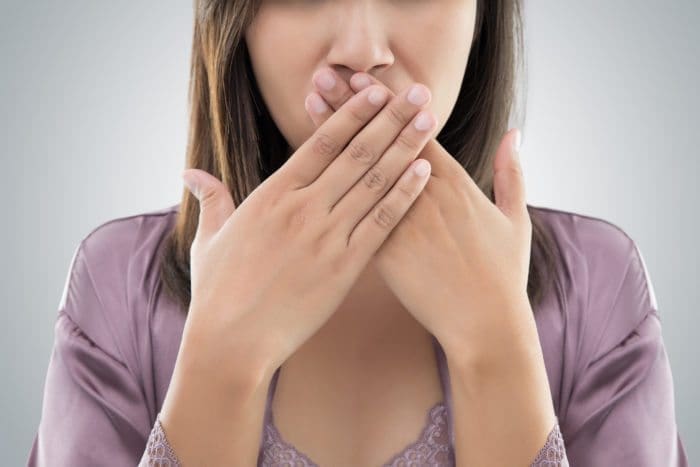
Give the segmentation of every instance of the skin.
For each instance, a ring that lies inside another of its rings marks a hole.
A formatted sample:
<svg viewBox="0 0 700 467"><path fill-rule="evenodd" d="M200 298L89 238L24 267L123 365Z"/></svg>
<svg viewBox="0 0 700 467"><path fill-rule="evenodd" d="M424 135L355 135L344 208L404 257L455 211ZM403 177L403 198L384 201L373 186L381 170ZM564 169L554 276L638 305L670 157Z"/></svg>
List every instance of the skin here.
<svg viewBox="0 0 700 467"><path fill-rule="evenodd" d="M306 96L315 90L312 77L329 66L345 83L357 71L369 73L396 95L415 82L426 85L431 93L429 108L437 119L438 126L434 134L438 134L454 108L471 47L476 11L476 0L402 1L357 1L263 0L255 19L246 31L245 38L256 80L264 101L273 119L290 146L290 156L317 128L306 110ZM387 329L388 323L396 330L414 333L420 325L410 316L379 274L375 262L371 260L325 330L329 332L335 327L344 330L340 338L357 343L359 339L376 342L375 329ZM382 303L382 313L376 313L377 304Z"/></svg>
<svg viewBox="0 0 700 467"><path fill-rule="evenodd" d="M495 205L486 198L463 168L433 139L418 156L431 162L431 178L414 206L413 213L405 217L365 271L331 322L345 320L332 342L336 347L370 337L372 329L384 328L401 335L400 326L419 326L437 337L446 352L452 380L455 414L455 448L457 465L523 465L533 459L556 420L537 331L526 291L531 232L522 171L513 145L517 132L507 132L494 159ZM311 4L301 1L263 1L260 12L246 34L253 67L266 106L294 152L315 131L318 121L308 113L311 93L322 93L314 79L326 67L333 71L341 88L322 97L329 107L325 119L355 92L349 85L356 72L364 72L396 96L416 81L428 87L432 96L430 107L438 121L437 134L454 107L471 47L476 8L475 1L398 2L342 1ZM378 308L376 304L397 297L389 306Z"/></svg>
<svg viewBox="0 0 700 467"><path fill-rule="evenodd" d="M315 127L305 110L304 101L307 94L313 90L311 79L315 72L329 65L346 81L357 71L369 72L396 94L416 80L433 91L431 106L442 126L455 105L471 47L476 11L476 0L402 1L354 1L349 0L316 2L308 0L263 0L260 9L245 35L254 73L263 98L276 124L294 151L313 133Z"/></svg>
<svg viewBox="0 0 700 467"><path fill-rule="evenodd" d="M492 204L435 139L429 140L418 156L431 162L431 177L409 216L405 217L376 254L379 275L400 298L409 313L433 333L446 349L454 404L455 455L457 467L473 465L527 465L540 449L553 426L557 422L535 321L526 292L531 232L519 154L519 134L511 130L504 137L494 159L494 185L497 205ZM317 90L329 107L327 111L309 114L319 127L355 93L378 82L368 74L356 73L348 83L340 82L334 91Z"/></svg>

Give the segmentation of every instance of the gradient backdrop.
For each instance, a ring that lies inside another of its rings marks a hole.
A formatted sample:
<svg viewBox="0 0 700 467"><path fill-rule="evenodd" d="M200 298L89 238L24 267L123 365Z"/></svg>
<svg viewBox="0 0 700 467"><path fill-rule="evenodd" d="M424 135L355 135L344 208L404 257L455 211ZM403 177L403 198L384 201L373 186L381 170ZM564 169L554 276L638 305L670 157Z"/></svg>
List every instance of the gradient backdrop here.
<svg viewBox="0 0 700 467"><path fill-rule="evenodd" d="M0 338L0 465L24 465L39 421L44 381L53 339L53 326L71 258L80 240L98 225L108 220L179 203L187 128L186 100L193 14L191 1L71 1L2 2L0 25L0 148L2 159L1 189L6 209L0 239L7 247L0 279L2 295ZM700 381L697 346L700 321L699 253L696 244L700 223L697 137L700 75L699 30L700 3L690 0L624 2L540 0L526 6L527 96L522 155L530 203L603 218L623 228L639 245L650 273L662 318L664 337L674 376L678 424L692 464L700 460Z"/></svg>

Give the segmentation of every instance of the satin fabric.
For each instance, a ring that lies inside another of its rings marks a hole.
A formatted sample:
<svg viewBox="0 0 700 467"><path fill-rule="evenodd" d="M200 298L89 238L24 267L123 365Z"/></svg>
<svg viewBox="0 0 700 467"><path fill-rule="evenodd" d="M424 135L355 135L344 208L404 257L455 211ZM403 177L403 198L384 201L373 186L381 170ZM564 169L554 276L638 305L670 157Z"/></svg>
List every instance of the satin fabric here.
<svg viewBox="0 0 700 467"><path fill-rule="evenodd" d="M137 466L164 398L172 374L185 321L185 314L164 292L158 281L159 259L166 233L174 226L179 204L160 210L114 219L95 228L81 240L72 258L55 321L55 337L46 375L40 420L27 462L30 467L57 466ZM553 400L569 460L572 466L687 467L688 461L676 423L672 374L662 335L661 316L644 260L635 242L620 227L602 219L554 209L530 206L531 214L539 216L550 227L564 259L560 286L534 312Z"/></svg>

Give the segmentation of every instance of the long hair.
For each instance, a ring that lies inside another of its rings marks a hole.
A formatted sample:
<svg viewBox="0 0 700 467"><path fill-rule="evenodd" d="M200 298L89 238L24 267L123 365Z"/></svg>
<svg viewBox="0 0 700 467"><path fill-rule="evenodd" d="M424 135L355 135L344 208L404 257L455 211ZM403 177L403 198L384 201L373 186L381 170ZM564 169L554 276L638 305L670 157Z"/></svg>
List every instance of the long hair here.
<svg viewBox="0 0 700 467"><path fill-rule="evenodd" d="M245 31L257 12L260 0L195 0L195 19L191 59L191 75L189 91L190 120L186 167L205 170L220 179L230 191L236 207L261 183L286 161L289 145L273 121L263 101L255 80L245 39ZM499 142L509 127L509 121L517 107L517 78L523 64L522 0L478 0L473 42L462 85L453 111L437 138L438 142L463 166L484 193L494 202L492 160ZM199 203L188 190L184 190L175 227L167 235L160 264L160 278L167 293L188 311L191 297L189 260L191 244L197 230ZM534 310L558 279L557 267L561 254L545 222L540 219L537 208L527 205L532 225L531 257L527 288L528 297Z"/></svg>

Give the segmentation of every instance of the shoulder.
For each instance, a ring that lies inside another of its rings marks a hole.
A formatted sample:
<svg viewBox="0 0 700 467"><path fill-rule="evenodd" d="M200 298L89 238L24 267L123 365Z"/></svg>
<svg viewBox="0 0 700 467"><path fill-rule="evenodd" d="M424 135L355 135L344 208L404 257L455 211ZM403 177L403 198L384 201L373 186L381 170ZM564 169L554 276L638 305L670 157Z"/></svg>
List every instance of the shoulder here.
<svg viewBox="0 0 700 467"><path fill-rule="evenodd" d="M657 304L651 280L640 249L634 239L620 226L609 220L583 214L542 207L531 207L551 230L554 239L561 253L564 269L563 285L565 291L566 317L571 335L580 338L579 350L590 358L606 351L618 344L630 333L651 313L657 313Z"/></svg>
<svg viewBox="0 0 700 467"><path fill-rule="evenodd" d="M151 258L156 252L164 237L173 228L180 204L165 208L111 219L96 226L81 239L74 253L71 270L74 274L76 268L82 268L90 277L69 277L69 279L90 279L92 285L106 293L110 284L121 283L125 280L141 280Z"/></svg>
<svg viewBox="0 0 700 467"><path fill-rule="evenodd" d="M149 298L158 276L158 252L166 235L172 230L179 210L179 204L165 208L111 219L92 228L79 242L73 253L59 305L59 313L70 319L88 338L105 347L116 346L119 341L133 336L133 330L129 327L138 325L139 314L143 314L145 303ZM114 347L113 354L124 353Z"/></svg>
<svg viewBox="0 0 700 467"><path fill-rule="evenodd" d="M179 208L179 204L165 208L111 219L96 226L83 237L78 246L77 250L84 255L90 257L92 261L100 262L128 254L140 246L140 242L147 242L161 236L170 228Z"/></svg>

